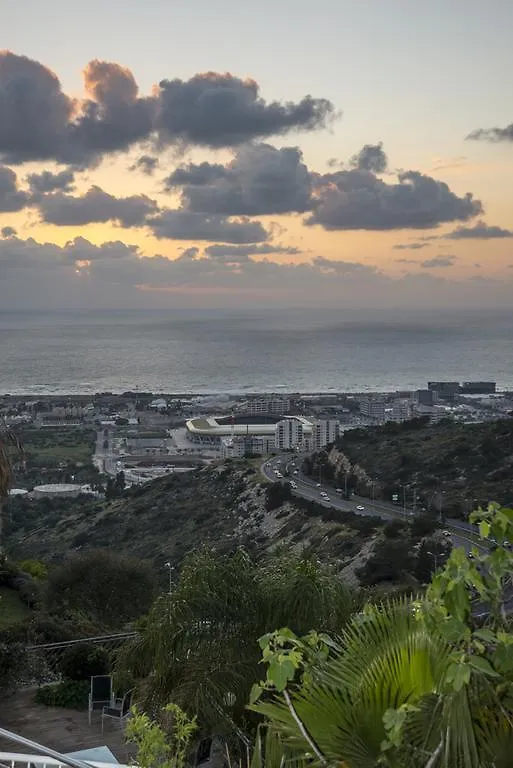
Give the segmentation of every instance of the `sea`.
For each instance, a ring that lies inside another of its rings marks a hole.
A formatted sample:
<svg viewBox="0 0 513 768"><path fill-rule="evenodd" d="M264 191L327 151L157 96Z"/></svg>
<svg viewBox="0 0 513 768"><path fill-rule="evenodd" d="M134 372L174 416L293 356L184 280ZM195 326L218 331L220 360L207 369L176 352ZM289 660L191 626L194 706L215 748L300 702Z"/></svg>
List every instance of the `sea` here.
<svg viewBox="0 0 513 768"><path fill-rule="evenodd" d="M10 312L0 310L0 394L46 395L136 391L160 393L228 393L239 394L259 392L375 392L425 388L428 380L494 380L500 389L513 389L513 311L481 312L475 310L431 313L332 309L243 310L180 310Z"/></svg>

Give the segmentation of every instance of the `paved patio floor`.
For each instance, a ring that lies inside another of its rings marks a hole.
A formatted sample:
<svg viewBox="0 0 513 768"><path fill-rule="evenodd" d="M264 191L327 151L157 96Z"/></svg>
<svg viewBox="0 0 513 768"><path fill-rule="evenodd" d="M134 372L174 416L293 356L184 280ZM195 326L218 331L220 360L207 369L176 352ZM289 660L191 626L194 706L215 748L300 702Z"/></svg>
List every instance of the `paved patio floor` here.
<svg viewBox="0 0 513 768"><path fill-rule="evenodd" d="M65 753L107 745L120 763L129 763L135 754L133 746L125 744L123 733L119 723L106 719L103 736L101 732L101 713L94 712L91 726L88 725L88 712L49 707L34 703L35 689L24 689L7 698L0 699L0 726L17 734L60 752ZM0 751L5 752L31 753L30 749L0 738Z"/></svg>

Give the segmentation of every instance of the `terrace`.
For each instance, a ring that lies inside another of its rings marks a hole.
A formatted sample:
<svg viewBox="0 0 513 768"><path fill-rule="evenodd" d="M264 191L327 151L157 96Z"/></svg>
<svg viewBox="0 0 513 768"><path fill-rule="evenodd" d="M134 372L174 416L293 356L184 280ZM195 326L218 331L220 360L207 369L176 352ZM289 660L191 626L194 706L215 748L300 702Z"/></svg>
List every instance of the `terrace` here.
<svg viewBox="0 0 513 768"><path fill-rule="evenodd" d="M78 711L41 705L34 703L35 688L26 688L17 692L12 696L3 700L0 715L0 729L13 732L27 740L42 744L51 751L59 753L64 757L70 753L107 747L115 759L115 763L130 764L135 754L133 747L125 743L124 734L118 723L106 721L103 735L101 731L101 717L97 714L89 727L87 711ZM17 743L0 736L0 764L4 766L37 766L37 768L62 764L56 757L22 744ZM88 763L103 768L108 765L101 760L97 762L92 752L93 761L84 756Z"/></svg>

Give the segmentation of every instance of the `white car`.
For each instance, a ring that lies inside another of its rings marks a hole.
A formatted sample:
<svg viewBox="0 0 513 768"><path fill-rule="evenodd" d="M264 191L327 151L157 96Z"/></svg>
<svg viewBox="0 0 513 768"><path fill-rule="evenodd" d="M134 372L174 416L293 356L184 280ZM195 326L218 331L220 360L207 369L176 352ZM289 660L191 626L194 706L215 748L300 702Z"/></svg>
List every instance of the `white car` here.
<svg viewBox="0 0 513 768"><path fill-rule="evenodd" d="M281 472L277 472L276 475L279 478L283 478L283 474Z"/></svg>
<svg viewBox="0 0 513 768"><path fill-rule="evenodd" d="M327 497L327 493L325 491L321 491L320 494L323 497Z"/></svg>
<svg viewBox="0 0 513 768"><path fill-rule="evenodd" d="M327 502L331 501L330 500L329 496L325 495L324 498L325 501Z"/></svg>
<svg viewBox="0 0 513 768"><path fill-rule="evenodd" d="M361 505L359 505L355 508L359 511L364 511L365 507Z"/></svg>
<svg viewBox="0 0 513 768"><path fill-rule="evenodd" d="M321 487L321 483L317 483L316 485L317 487Z"/></svg>

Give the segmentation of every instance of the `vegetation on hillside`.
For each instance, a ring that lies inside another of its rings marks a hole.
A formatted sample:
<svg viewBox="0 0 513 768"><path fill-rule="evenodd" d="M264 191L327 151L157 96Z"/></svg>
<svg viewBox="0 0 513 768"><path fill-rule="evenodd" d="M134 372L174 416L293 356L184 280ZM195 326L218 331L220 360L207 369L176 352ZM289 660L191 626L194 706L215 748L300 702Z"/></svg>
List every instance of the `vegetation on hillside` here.
<svg viewBox="0 0 513 768"><path fill-rule="evenodd" d="M382 426L346 431L335 443L336 449L344 454L352 466L352 471L337 471L333 465L329 466L327 452L315 456L311 472L318 473L321 464L327 481L329 472L342 488L345 475L349 476L351 488L366 495L371 495L371 480L375 481L374 490L375 496L390 500L395 493L402 504L406 488L407 503L411 506L415 485L418 508L423 507L436 513L441 511L450 516L468 517L472 510L487 503L489 498L505 505L513 502L513 419L466 425L447 420L430 426L424 418L398 424L392 422ZM354 469L355 465L366 471L367 480L358 477Z"/></svg>

